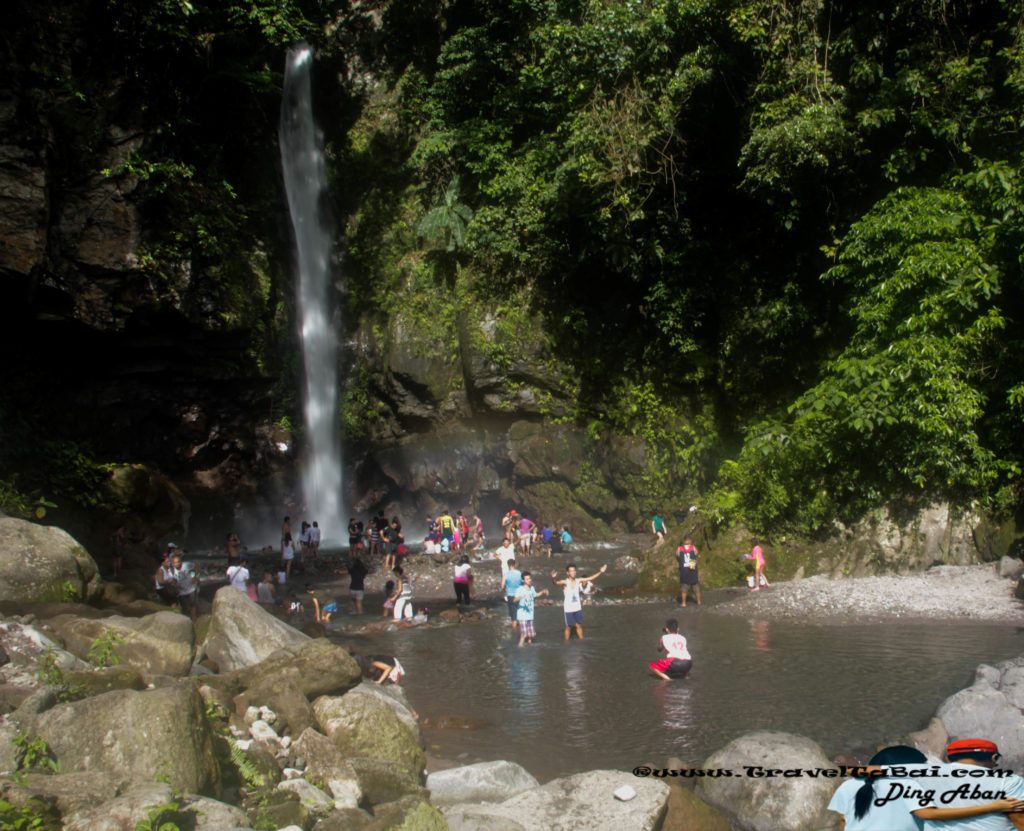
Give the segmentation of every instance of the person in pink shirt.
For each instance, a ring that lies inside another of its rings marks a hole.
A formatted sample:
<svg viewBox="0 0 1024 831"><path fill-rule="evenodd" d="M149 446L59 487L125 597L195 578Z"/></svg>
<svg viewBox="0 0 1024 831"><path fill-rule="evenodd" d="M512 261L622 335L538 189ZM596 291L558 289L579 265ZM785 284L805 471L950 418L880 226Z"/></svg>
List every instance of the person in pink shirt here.
<svg viewBox="0 0 1024 831"><path fill-rule="evenodd" d="M765 563L763 551L759 543L759 538L752 538L752 553L743 555L743 559L752 560L754 565L754 577L753 586L750 590L755 592L759 591L762 583L767 587L770 585L764 575L764 569Z"/></svg>

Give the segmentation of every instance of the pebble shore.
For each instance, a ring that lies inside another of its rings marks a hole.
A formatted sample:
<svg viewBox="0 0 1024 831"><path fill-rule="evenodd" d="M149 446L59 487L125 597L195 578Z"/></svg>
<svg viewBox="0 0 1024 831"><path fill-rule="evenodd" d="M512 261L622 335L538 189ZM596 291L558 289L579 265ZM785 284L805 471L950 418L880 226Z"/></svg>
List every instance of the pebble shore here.
<svg viewBox="0 0 1024 831"><path fill-rule="evenodd" d="M1014 581L999 577L992 564L968 566L936 566L920 574L910 575L831 579L822 575L785 583L774 583L771 587L713 607L713 612L751 617L811 620L821 622L840 622L850 620L862 622L883 622L898 619L934 619L939 620L1024 623L1024 602L1014 597Z"/></svg>

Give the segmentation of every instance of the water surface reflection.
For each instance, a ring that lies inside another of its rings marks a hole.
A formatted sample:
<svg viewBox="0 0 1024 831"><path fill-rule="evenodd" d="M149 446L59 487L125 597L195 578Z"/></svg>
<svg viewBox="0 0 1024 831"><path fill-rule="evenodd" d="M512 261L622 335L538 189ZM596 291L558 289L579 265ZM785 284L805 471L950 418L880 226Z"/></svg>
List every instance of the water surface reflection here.
<svg viewBox="0 0 1024 831"><path fill-rule="evenodd" d="M886 625L817 626L776 621L749 621L666 604L589 606L585 611L585 640L563 641L560 607L537 607L537 642L521 648L500 614L480 624L389 633L355 639L356 650L395 651L409 671L405 683L410 700L424 718L458 716L486 723L475 730L424 730L429 754L469 761L502 758L518 761L542 779L600 767L629 769L643 762L662 763L671 755L696 764L740 734L757 729L783 730L810 736L829 753L865 750L923 726L945 696L970 683L977 663L1003 660L1024 653L1024 641L1012 625L905 623ZM654 659L662 625L667 616L677 616L695 659L692 675L684 681L663 682L648 674L647 661Z"/></svg>

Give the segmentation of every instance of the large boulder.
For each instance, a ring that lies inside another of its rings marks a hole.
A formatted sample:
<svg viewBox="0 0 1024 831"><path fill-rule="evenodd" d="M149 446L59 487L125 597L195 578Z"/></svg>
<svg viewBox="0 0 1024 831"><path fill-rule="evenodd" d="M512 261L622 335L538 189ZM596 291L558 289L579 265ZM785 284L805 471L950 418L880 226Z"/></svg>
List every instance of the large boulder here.
<svg viewBox="0 0 1024 831"><path fill-rule="evenodd" d="M240 715L244 715L250 707L267 707L276 714L275 731L282 736L286 731L294 737L299 735L308 728L314 725L316 720L312 707L306 697L291 677L284 677L276 681L265 679L234 698L235 712Z"/></svg>
<svg viewBox="0 0 1024 831"><path fill-rule="evenodd" d="M259 663L238 672L235 677L242 688L246 689L280 681L286 678L291 679L301 692L311 700L323 695L340 695L358 685L362 677L359 665L345 649L325 639L311 640L302 634L301 639L281 648Z"/></svg>
<svg viewBox="0 0 1024 831"><path fill-rule="evenodd" d="M40 525L9 517L0 517L0 600L35 601L57 601L79 599L96 600L102 595L102 583L96 562L75 539L62 529Z"/></svg>
<svg viewBox="0 0 1024 831"><path fill-rule="evenodd" d="M701 767L706 769L731 771L731 776L705 777L698 782L696 793L699 798L721 809L735 818L738 827L752 831L813 831L830 825L827 807L839 779L826 777L811 777L798 774L766 776L755 775L758 769L798 771L835 768L833 764L816 743L804 737L773 731L759 731L742 735L708 758Z"/></svg>
<svg viewBox="0 0 1024 831"><path fill-rule="evenodd" d="M663 781L652 779L639 779L627 772L598 770L558 779L494 805L459 804L442 809L451 831L623 831L654 831L660 827L667 810L670 788ZM635 791L635 797L624 801L613 796L616 790L628 785Z"/></svg>
<svg viewBox="0 0 1024 831"><path fill-rule="evenodd" d="M936 714L944 724L950 740L983 737L996 743L1002 755L1001 766L1016 770L1024 766L1024 674L1024 659L1017 658L992 667L983 665L977 669L975 684L952 695L941 704Z"/></svg>
<svg viewBox="0 0 1024 831"><path fill-rule="evenodd" d="M336 745L328 738L314 729L306 729L292 745L293 754L305 760L305 776L309 779L323 783L336 800L346 807L357 807L363 796L355 768Z"/></svg>
<svg viewBox="0 0 1024 831"><path fill-rule="evenodd" d="M422 777L418 774L414 775L401 770L391 763L379 758L363 756L347 756L347 761L355 771L359 789L365 802L373 806L398 800L405 796L410 795L427 798L427 792L422 783Z"/></svg>
<svg viewBox="0 0 1024 831"><path fill-rule="evenodd" d="M115 616L88 620L73 616L60 616L48 622L61 637L67 649L82 658L87 658L96 643L109 640L109 650L121 663L137 668L147 677L155 675L183 676L188 674L192 664L194 649L193 625L189 617L167 610L139 618Z"/></svg>
<svg viewBox="0 0 1024 831"><path fill-rule="evenodd" d="M502 802L524 791L537 787L539 783L525 768L512 762L500 760L469 765L435 772L428 775L426 784L432 803L440 806L460 803L493 802Z"/></svg>
<svg viewBox="0 0 1024 831"><path fill-rule="evenodd" d="M225 586L218 590L214 598L210 625L206 640L199 651L217 663L221 672L229 672L253 666L269 657L278 650L286 647L308 644L311 639L274 616L250 599L247 594L231 586Z"/></svg>
<svg viewBox="0 0 1024 831"><path fill-rule="evenodd" d="M117 691L54 707L34 717L29 727L48 744L64 771L103 771L120 783L152 782L161 779L182 790L197 793L213 793L218 785L219 773L214 754L212 734L205 715L204 702L192 682L184 682L176 685L142 692Z"/></svg>
<svg viewBox="0 0 1024 831"><path fill-rule="evenodd" d="M398 716L392 706L375 695L362 692L357 688L342 696L321 696L313 702L314 711L322 731L347 755L377 758L388 762L407 776L421 780L427 759L421 748L418 728L412 728Z"/></svg>
<svg viewBox="0 0 1024 831"><path fill-rule="evenodd" d="M410 795L393 802L375 807L373 820L364 826L365 831L449 831L449 827L440 811L424 798Z"/></svg>

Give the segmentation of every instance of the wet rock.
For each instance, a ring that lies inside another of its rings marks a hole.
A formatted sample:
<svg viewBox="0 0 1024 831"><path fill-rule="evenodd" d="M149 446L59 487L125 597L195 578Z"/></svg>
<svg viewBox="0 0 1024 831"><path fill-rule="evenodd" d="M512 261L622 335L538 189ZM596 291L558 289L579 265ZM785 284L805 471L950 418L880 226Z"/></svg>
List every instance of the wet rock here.
<svg viewBox="0 0 1024 831"><path fill-rule="evenodd" d="M165 776L172 786L188 792L212 792L217 786L219 774L213 751L213 739L205 717L204 704L193 684L185 682L176 686L143 692L117 691L66 704L60 704L32 719L29 727L46 741L64 770L68 772L87 770L104 772L117 781L127 783L151 782Z"/></svg>
<svg viewBox="0 0 1024 831"><path fill-rule="evenodd" d="M428 775L426 785L430 793L431 802L436 805L446 805L475 802L501 802L522 792L538 786L537 780L522 766L508 761L492 761L435 772Z"/></svg>
<svg viewBox="0 0 1024 831"><path fill-rule="evenodd" d="M659 828L667 809L670 789L663 781L652 779L638 779L631 774L617 771L592 771L554 780L494 805L457 804L442 809L451 831L517 831L540 831L550 829L565 831L654 831ZM618 800L612 794L626 784L635 789L637 796L629 801Z"/></svg>
<svg viewBox="0 0 1024 831"><path fill-rule="evenodd" d="M394 707L376 696L353 691L341 697L321 696L312 703L321 731L347 755L380 758L411 777L420 780L425 766L425 756L420 747L418 728L412 727L397 714Z"/></svg>
<svg viewBox="0 0 1024 831"><path fill-rule="evenodd" d="M83 659L88 658L94 646L105 639L110 642L109 651L119 662L138 669L146 676L161 675L180 677L188 674L192 664L194 650L193 627L189 617L171 611L165 610L139 618L115 616L90 620L69 616L62 616L51 619L50 624L63 640L67 649Z"/></svg>
<svg viewBox="0 0 1024 831"><path fill-rule="evenodd" d="M247 594L231 586L225 586L218 590L214 598L209 632L200 652L213 659L223 673L254 666L272 655L277 649L306 645L311 641L308 637L272 615L248 598Z"/></svg>
<svg viewBox="0 0 1024 831"><path fill-rule="evenodd" d="M0 517L0 600L59 601L73 599L96 599L102 594L102 582L95 561L75 539L60 528L39 525L11 517Z"/></svg>
<svg viewBox="0 0 1024 831"><path fill-rule="evenodd" d="M717 807L734 817L739 827L753 831L810 831L828 826L832 818L827 815L827 805L837 785L837 779L801 777L783 778L764 778L735 775L731 777L702 778L695 792L700 799ZM789 769L831 768L831 762L816 743L804 737L773 731L759 731L743 735L707 759L701 766L706 769L725 769L741 771L748 766Z"/></svg>

